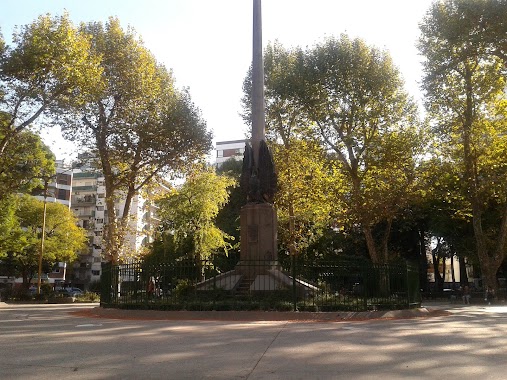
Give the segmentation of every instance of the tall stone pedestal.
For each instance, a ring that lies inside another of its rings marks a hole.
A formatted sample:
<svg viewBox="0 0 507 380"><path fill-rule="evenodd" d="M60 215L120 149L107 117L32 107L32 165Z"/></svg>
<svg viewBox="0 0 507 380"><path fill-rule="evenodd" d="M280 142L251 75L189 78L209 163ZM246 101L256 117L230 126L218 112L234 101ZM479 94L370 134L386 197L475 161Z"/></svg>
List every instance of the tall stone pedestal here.
<svg viewBox="0 0 507 380"><path fill-rule="evenodd" d="M241 232L240 253L240 261L277 261L277 220L276 211L272 205L267 203L251 203L242 207L240 217Z"/></svg>
<svg viewBox="0 0 507 380"><path fill-rule="evenodd" d="M294 279L282 271L278 263L277 248L277 218L275 208L269 203L249 203L241 209L240 221L241 227L241 245L240 260L233 270L205 281L197 285L197 290L208 290L218 288L233 292L238 295L243 295L255 292L263 292L283 290L289 290L294 287L300 296L316 291L316 287L299 279Z"/></svg>

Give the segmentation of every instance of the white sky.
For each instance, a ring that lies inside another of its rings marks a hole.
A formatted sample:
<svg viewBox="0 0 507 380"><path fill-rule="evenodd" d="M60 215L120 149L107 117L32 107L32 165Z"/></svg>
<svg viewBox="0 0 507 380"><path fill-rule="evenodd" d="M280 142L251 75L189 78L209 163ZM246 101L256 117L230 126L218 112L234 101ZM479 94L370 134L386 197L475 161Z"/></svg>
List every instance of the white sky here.
<svg viewBox="0 0 507 380"><path fill-rule="evenodd" d="M189 87L193 101L201 110L209 129L213 130L215 141L233 140L244 138L246 127L239 115L243 81L251 61L252 29L252 0L12 0L1 0L0 25L4 38L9 42L14 25L24 25L30 23L39 15L45 13L60 15L66 8L74 22L106 21L109 16L117 16L125 28L130 24L137 31L158 61L172 69L179 87ZM420 101L419 84L421 77L420 57L415 46L419 33L418 25L431 4L430 0L264 0L262 4L263 22L263 44L277 40L286 46L310 46L328 36L338 36L342 33L361 38L371 45L388 50L405 79L407 91ZM56 131L52 131L45 139L51 145L58 159L68 158L75 150L68 144L62 143Z"/></svg>

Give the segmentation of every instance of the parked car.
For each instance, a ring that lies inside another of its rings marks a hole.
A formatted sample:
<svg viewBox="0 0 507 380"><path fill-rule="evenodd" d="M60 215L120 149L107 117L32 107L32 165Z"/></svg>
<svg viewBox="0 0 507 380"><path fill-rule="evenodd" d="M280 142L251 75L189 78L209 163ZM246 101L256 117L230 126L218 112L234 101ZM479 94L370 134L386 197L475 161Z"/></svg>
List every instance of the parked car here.
<svg viewBox="0 0 507 380"><path fill-rule="evenodd" d="M65 288L64 290L70 295L68 296L74 297L82 295L84 293L81 289L77 288Z"/></svg>

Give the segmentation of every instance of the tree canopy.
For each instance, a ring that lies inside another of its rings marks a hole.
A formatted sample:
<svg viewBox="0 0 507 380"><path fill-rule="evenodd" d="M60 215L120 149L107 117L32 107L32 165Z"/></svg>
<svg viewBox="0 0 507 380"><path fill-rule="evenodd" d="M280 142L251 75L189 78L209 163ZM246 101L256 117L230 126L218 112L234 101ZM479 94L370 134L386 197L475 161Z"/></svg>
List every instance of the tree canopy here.
<svg viewBox="0 0 507 380"><path fill-rule="evenodd" d="M132 199L137 192L160 175L183 170L202 157L211 148L211 137L197 107L192 103L188 90L177 90L172 73L158 63L132 28L123 29L118 19L110 18L105 24L94 22L80 25L79 32L89 39L91 56L100 57L98 64L101 74L97 88L88 93L83 107L64 109L61 127L65 137L77 142L95 152L105 179L108 220L105 242L106 254L114 262L120 257ZM117 216L114 201L120 197L126 198L123 209Z"/></svg>
<svg viewBox="0 0 507 380"><path fill-rule="evenodd" d="M0 182L2 185L0 189L0 200L4 200L12 194L19 192L26 193L39 184L43 175L47 173L54 173L54 156L47 146L43 144L39 136L29 131L22 131L14 136L4 151L5 154L0 155ZM0 113L0 139L6 131L7 118L7 115Z"/></svg>
<svg viewBox="0 0 507 380"><path fill-rule="evenodd" d="M472 1L449 0L434 4L421 25L420 51L425 56L423 86L426 96L426 104L437 136L444 147L441 151L442 158L457 168L465 190L464 194L473 228L478 257L487 285L496 289L496 273L506 254L507 224L507 194L504 179L507 173L504 159L507 153L505 79L506 67L501 55L505 45L505 20L493 26L490 21L496 19L495 12L506 13L505 5L499 6L501 2L476 0ZM497 32L497 38L492 37Z"/></svg>
<svg viewBox="0 0 507 380"><path fill-rule="evenodd" d="M16 274L22 275L24 283L27 284L37 271L41 242L41 234L43 219L43 201L27 195L23 195L14 200L17 206L9 218L3 219L12 221L9 227L8 240L0 245L4 258L14 266ZM70 262L76 259L78 251L85 247L86 237L85 231L77 226L77 219L68 207L57 203L47 203L45 230L46 229L43 261L48 267L52 267L57 261Z"/></svg>
<svg viewBox="0 0 507 380"><path fill-rule="evenodd" d="M226 234L215 225L215 220L219 212L229 199L229 190L237 183L234 179L226 175L218 175L212 167L197 167L188 175L184 184L178 189L163 197L158 201L160 217L163 225L164 233L172 235L176 246L184 244L189 237L192 242L192 251L187 253L202 259L206 258L212 253L220 248L227 250L231 236Z"/></svg>
<svg viewBox="0 0 507 380"><path fill-rule="evenodd" d="M288 153L298 147L289 145L299 139L314 139L318 141L328 163L327 168L334 178L333 183L338 190L333 192L335 223L342 226L361 225L371 259L375 262L385 262L389 260L387 244L392 221L411 196L415 175L416 159L423 151L422 126L419 120L416 106L403 89L403 83L387 52L369 46L361 40L342 35L339 39L329 38L311 48L285 49L279 44L267 47L265 57L267 124L268 135L282 143ZM384 235L380 242L375 241L371 228L382 223L386 226ZM287 161L281 161L285 171L290 166ZM247 76L244 87L247 94L249 82ZM292 178L293 184L287 188L293 188L299 178ZM244 99L245 110L250 98L246 95ZM327 190L312 183L315 189ZM311 150L300 155L310 155ZM322 176L321 181L330 181Z"/></svg>
<svg viewBox="0 0 507 380"><path fill-rule="evenodd" d="M17 134L33 124L45 111L53 116L63 107L79 106L87 95L98 88L101 70L97 56L91 54L89 38L74 27L67 14L57 17L42 15L32 23L17 29L13 36L13 46L3 46L4 42L0 42L0 110L9 116L2 126L2 135L0 141L0 156L4 156L6 147Z"/></svg>

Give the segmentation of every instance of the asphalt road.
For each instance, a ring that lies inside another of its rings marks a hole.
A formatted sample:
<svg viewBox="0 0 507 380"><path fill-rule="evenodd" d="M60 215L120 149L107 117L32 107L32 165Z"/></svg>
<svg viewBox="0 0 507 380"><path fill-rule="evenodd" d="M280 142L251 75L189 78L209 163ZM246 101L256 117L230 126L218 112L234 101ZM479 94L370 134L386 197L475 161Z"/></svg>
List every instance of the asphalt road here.
<svg viewBox="0 0 507 380"><path fill-rule="evenodd" d="M88 308L94 305L4 305L0 310L0 379L203 379L477 379L507 379L507 306L466 306L449 305L451 315L416 319L333 322L289 322L285 321L261 322L122 320L79 317L68 312L80 308Z"/></svg>

